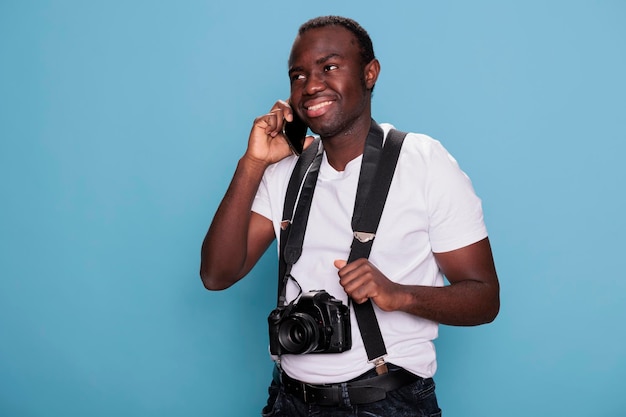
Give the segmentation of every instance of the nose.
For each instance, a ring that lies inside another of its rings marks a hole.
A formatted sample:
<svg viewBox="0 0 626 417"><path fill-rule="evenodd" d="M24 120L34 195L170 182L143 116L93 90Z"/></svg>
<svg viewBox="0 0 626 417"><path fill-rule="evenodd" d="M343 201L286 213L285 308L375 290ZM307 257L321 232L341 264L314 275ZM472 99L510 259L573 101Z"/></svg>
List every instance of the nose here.
<svg viewBox="0 0 626 417"><path fill-rule="evenodd" d="M318 74L311 74L307 79L305 87L305 93L309 95L313 95L319 92L324 90L326 87L325 81L324 81L323 77Z"/></svg>

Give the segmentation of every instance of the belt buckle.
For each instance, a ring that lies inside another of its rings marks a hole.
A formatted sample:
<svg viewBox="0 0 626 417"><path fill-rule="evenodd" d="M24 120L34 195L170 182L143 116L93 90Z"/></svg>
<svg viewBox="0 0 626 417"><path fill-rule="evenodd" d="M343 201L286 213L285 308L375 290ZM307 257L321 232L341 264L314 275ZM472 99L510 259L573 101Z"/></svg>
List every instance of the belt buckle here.
<svg viewBox="0 0 626 417"><path fill-rule="evenodd" d="M340 405L343 400L342 394L343 390L341 385L332 384L316 386L303 383L301 386L301 396L304 402L307 403L325 405Z"/></svg>

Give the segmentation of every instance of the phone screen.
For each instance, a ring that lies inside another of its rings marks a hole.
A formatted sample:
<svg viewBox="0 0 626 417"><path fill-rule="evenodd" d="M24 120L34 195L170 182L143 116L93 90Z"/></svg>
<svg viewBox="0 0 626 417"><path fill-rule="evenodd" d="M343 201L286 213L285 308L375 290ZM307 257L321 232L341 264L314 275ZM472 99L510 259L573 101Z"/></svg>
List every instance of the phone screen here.
<svg viewBox="0 0 626 417"><path fill-rule="evenodd" d="M293 122L285 122L283 126L283 133L287 140L290 146L296 155L300 155L303 150L304 142L308 128L304 122L300 119L296 112L293 112Z"/></svg>

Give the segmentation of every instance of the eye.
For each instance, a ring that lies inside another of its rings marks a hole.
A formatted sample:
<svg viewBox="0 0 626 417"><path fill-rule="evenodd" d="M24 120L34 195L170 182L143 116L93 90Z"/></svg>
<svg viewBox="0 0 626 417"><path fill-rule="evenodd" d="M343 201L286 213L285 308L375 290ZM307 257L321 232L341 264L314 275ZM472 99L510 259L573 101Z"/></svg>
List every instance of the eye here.
<svg viewBox="0 0 626 417"><path fill-rule="evenodd" d="M338 66L334 64L330 64L325 66L324 67L324 71L329 72L327 71L332 71L338 69Z"/></svg>
<svg viewBox="0 0 626 417"><path fill-rule="evenodd" d="M303 74L301 74L295 73L291 75L290 79L292 83L299 80L303 80L305 78Z"/></svg>

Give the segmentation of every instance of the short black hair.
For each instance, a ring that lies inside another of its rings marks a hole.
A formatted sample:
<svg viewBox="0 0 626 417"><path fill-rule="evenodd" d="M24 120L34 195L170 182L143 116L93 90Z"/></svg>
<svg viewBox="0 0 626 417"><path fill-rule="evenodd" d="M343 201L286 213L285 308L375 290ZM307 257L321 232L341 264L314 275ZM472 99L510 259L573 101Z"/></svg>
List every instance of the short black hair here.
<svg viewBox="0 0 626 417"><path fill-rule="evenodd" d="M344 17L332 15L327 16L322 16L311 19L300 26L298 33L300 36L311 29L321 28L329 26L341 26L353 33L357 39L359 45L362 64L364 66L371 62L375 58L372 41L366 30L357 22L352 19Z"/></svg>

